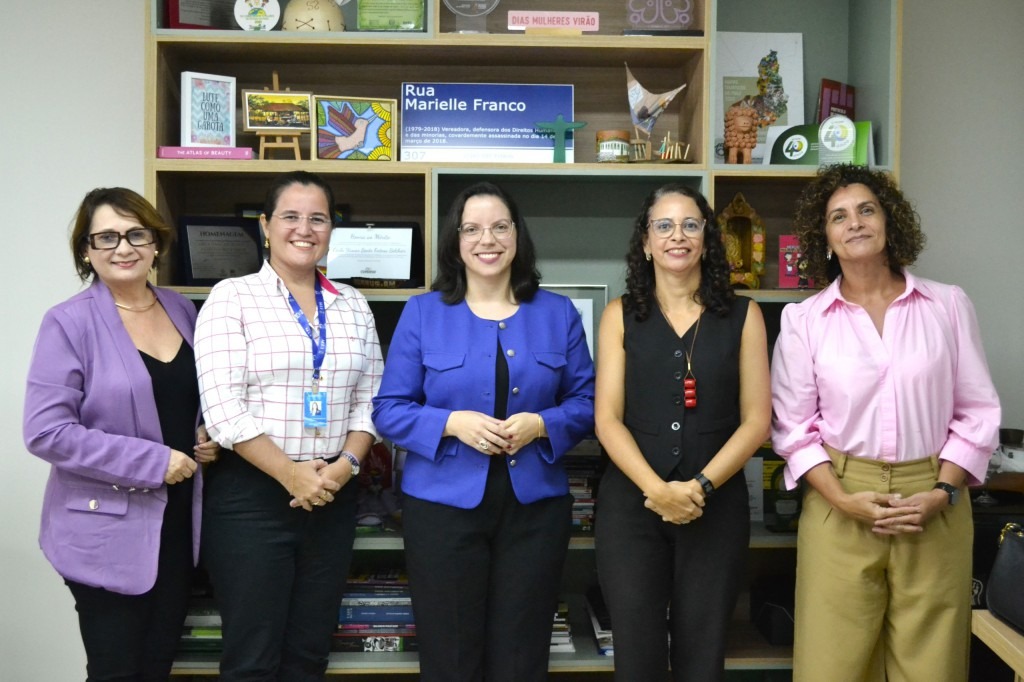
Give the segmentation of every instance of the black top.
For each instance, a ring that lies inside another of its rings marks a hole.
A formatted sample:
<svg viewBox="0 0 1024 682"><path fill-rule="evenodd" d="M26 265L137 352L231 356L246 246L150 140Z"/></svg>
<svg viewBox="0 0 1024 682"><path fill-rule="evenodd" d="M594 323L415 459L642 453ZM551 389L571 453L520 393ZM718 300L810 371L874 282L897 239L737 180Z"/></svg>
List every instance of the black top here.
<svg viewBox="0 0 1024 682"><path fill-rule="evenodd" d="M150 375L164 443L170 447L192 457L195 441L196 417L199 405L199 392L193 348L183 340L175 357L166 364L140 351L140 355ZM191 493L193 479L189 478L182 482L168 487L169 503L171 498Z"/></svg>
<svg viewBox="0 0 1024 682"><path fill-rule="evenodd" d="M705 311L702 315L692 355L692 373L696 381L697 406L686 409L683 400L683 381L687 371L686 352L690 350L696 323L679 338L657 307L644 322L637 322L633 314L624 312L624 348L626 356L624 421L650 465L665 480L690 480L703 468L731 436L739 424L739 366L741 337L749 302L740 296L724 318Z"/></svg>

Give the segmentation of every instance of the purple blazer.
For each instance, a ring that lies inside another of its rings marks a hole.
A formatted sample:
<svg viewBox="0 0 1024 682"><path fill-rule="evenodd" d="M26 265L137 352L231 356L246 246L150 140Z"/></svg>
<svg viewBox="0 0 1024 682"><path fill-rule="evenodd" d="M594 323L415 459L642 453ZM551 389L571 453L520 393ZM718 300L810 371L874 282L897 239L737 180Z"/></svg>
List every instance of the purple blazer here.
<svg viewBox="0 0 1024 682"><path fill-rule="evenodd" d="M150 376L119 316L109 289L97 279L89 288L50 309L42 320L28 374L22 433L29 452L52 464L45 492L40 531L40 547L59 574L70 580L124 594L143 594L155 584L161 529L168 491L163 479L170 457L170 448L164 445ZM175 292L152 288L184 340L192 345L196 315L194 304ZM193 560L198 557L202 480L196 471L193 502Z"/></svg>

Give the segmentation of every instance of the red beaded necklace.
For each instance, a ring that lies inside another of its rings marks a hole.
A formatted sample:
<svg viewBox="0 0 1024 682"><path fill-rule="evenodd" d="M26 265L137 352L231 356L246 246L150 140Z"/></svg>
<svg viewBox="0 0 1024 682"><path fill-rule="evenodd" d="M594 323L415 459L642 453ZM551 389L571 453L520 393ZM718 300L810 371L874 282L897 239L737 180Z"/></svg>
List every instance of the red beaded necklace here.
<svg viewBox="0 0 1024 682"><path fill-rule="evenodd" d="M692 356L703 310L703 306L697 318L693 336L691 340L691 346L690 350L685 352L687 364L687 372L683 379L684 396L684 404L685 408L695 408L697 405L696 380L692 372Z"/></svg>

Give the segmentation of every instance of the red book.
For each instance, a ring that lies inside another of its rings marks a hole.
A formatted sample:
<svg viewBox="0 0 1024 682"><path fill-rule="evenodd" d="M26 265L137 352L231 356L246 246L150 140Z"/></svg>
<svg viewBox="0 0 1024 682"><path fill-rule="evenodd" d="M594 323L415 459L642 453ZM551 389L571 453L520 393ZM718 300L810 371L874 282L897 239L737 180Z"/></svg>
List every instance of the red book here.
<svg viewBox="0 0 1024 682"><path fill-rule="evenodd" d="M188 159L253 159L253 152L252 148L238 147L193 147L171 146L159 146L157 158Z"/></svg>
<svg viewBox="0 0 1024 682"><path fill-rule="evenodd" d="M828 79L822 79L818 102L818 124L834 115L843 115L855 121L855 90L854 86Z"/></svg>

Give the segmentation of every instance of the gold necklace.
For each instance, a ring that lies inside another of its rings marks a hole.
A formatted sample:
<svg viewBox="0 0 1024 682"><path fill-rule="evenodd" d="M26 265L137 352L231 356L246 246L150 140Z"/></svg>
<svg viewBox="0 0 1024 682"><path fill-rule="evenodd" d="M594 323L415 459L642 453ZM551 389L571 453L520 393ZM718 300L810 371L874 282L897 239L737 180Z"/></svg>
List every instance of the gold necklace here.
<svg viewBox="0 0 1024 682"><path fill-rule="evenodd" d="M122 304L115 301L114 303L117 308L132 312L144 312L154 307L158 300L154 296L154 300L150 303L144 306L134 307Z"/></svg>

